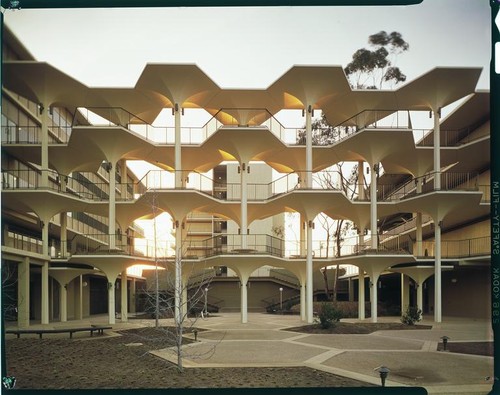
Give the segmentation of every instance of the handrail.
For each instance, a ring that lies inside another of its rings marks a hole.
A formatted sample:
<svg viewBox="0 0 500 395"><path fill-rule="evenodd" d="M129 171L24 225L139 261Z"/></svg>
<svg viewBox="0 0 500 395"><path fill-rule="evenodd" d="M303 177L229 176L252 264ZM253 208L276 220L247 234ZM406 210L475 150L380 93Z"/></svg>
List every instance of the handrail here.
<svg viewBox="0 0 500 395"><path fill-rule="evenodd" d="M484 236L475 238L456 240L441 240L441 258L463 258L487 255L491 254L491 236ZM435 255L435 241L422 241L422 246L423 256L418 258L433 258Z"/></svg>

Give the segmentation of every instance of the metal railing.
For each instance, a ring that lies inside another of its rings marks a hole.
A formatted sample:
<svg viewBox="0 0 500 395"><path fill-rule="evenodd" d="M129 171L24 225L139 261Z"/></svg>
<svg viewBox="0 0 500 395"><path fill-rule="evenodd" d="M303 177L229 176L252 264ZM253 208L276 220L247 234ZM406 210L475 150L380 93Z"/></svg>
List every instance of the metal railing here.
<svg viewBox="0 0 500 395"><path fill-rule="evenodd" d="M10 126L2 125L1 130L1 143L5 145L13 144L26 145L31 145L29 144L37 145L41 144L42 134L42 129L39 125L29 126ZM64 144L68 142L72 129L70 126L48 125L48 144Z"/></svg>
<svg viewBox="0 0 500 395"><path fill-rule="evenodd" d="M455 130L439 130L440 138L440 147L454 147L473 142L485 136L484 134L477 135L473 132L477 131L477 127L466 127L466 128ZM434 147L434 129L413 129L416 147Z"/></svg>
<svg viewBox="0 0 500 395"><path fill-rule="evenodd" d="M88 181L83 181L74 177L64 176L53 170L23 169L25 170L2 170L2 190L50 190L71 195L84 200L102 201L109 199L109 184L105 182L100 183L96 183ZM42 185L42 174L46 172L48 179L48 185Z"/></svg>
<svg viewBox="0 0 500 395"><path fill-rule="evenodd" d="M491 253L491 237L489 236L475 238L458 240L441 240L441 258L464 258L477 256L490 255ZM435 241L422 241L422 249L423 257L435 258Z"/></svg>
<svg viewBox="0 0 500 395"><path fill-rule="evenodd" d="M423 176L411 179L402 185L391 184L387 185L381 184L377 186L377 197L379 201L384 201L399 200L415 196L436 191L434 187L434 179L437 173L429 173ZM468 191L476 191L479 189L478 182L479 176L477 172L461 172L457 173L451 172L442 172L438 175L441 181L440 191L447 191L455 190ZM417 185L419 182L421 186L421 192L417 192ZM371 196L369 187L366 192L367 196Z"/></svg>

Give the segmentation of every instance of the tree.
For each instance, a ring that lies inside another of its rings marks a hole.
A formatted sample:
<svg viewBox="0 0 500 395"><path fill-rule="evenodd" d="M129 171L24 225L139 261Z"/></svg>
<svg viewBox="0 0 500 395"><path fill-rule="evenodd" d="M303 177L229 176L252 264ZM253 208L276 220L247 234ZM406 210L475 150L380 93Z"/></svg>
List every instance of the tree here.
<svg viewBox="0 0 500 395"><path fill-rule="evenodd" d="M157 228L155 219L160 212L157 202L157 195L153 193L150 201L153 219L154 245L155 268L148 281L149 287L146 291L142 293L144 308L146 312L150 312L154 320L155 335L164 340L165 336L174 347L170 348L175 352L177 361L177 368L179 372L183 372L183 359L185 355L183 340L184 334L189 332L193 333L197 331L196 324L200 318L204 318L202 313L207 299L206 289L215 275L215 268L204 266L200 268L198 263L189 263L184 260L188 247L184 240L180 246L175 245L176 251L174 259L168 258L166 249L159 246L157 241L161 232ZM208 351L195 355L190 354L190 358L201 358L212 355L218 342L209 347ZM188 273L196 273L196 282L177 281ZM174 318L173 326L163 326L159 323L161 318ZM182 231L180 227L175 231ZM178 304L174 303L177 298Z"/></svg>
<svg viewBox="0 0 500 395"><path fill-rule="evenodd" d="M317 181L326 189L336 189L340 188L348 198L352 200L356 192L355 185L357 181L358 165L354 165L349 176L345 177L346 170L344 169L345 163L340 161L333 167L334 171L326 171L318 173L318 177ZM335 257L340 257L342 245L348 232L353 228L353 222L344 219L336 220L332 219L324 213L320 213L317 217L322 227L326 233L326 257L328 257L331 242L335 241ZM333 300L336 301L336 295L338 279L340 271L340 266L337 262L333 287ZM329 288L328 284L327 271L323 270L322 272L324 280L326 294L329 295ZM335 179L334 175L338 175L338 183Z"/></svg>
<svg viewBox="0 0 500 395"><path fill-rule="evenodd" d="M383 30L377 33L369 36L368 41L369 47L373 49L360 48L353 54L351 62L346 66L344 70L352 87L358 89L382 89L385 83L396 85L406 80L406 76L402 72L396 65L397 56L409 49L409 44L403 38L400 32L392 32L389 34Z"/></svg>

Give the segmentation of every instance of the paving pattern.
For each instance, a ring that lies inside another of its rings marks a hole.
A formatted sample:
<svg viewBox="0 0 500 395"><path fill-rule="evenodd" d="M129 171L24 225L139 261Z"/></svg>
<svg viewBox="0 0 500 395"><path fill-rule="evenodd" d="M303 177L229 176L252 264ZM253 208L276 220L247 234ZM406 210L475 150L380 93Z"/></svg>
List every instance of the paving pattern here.
<svg viewBox="0 0 500 395"><path fill-rule="evenodd" d="M470 321L445 317L442 323L422 322L433 326L432 330L401 330L381 331L366 335L324 335L299 333L285 330L303 324L298 316L277 316L254 313L249 315L248 324L241 324L239 313L228 313L195 322L196 326L205 330L198 333L198 341L185 349L185 367L246 366L306 366L374 384L381 384L378 374L374 369L382 365L390 368L387 386L424 386L430 394L487 394L491 389L491 380L486 379L493 375L493 357L437 352L437 346L442 336L447 335L454 341L483 341L492 340L491 324L483 320ZM172 358L171 350L157 350L154 355L168 359ZM378 321L397 321L397 318L382 318Z"/></svg>

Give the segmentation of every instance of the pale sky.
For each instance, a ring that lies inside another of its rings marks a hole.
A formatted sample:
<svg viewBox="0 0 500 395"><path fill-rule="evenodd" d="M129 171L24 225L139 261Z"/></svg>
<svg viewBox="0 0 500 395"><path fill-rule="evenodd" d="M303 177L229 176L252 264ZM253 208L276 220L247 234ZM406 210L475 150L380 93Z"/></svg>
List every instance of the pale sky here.
<svg viewBox="0 0 500 395"><path fill-rule="evenodd" d="M489 64L491 53L490 7L487 0L424 0L423 4L404 7L277 7L215 8L161 8L38 10L5 11L5 22L38 60L46 61L89 86L130 87L135 84L146 63L195 63L222 88L266 88L295 64L346 65L355 51L366 45L368 36L381 30L401 32L411 49L399 58L398 65L411 80L437 66L479 66L484 68L478 87L486 90L489 86Z"/></svg>

